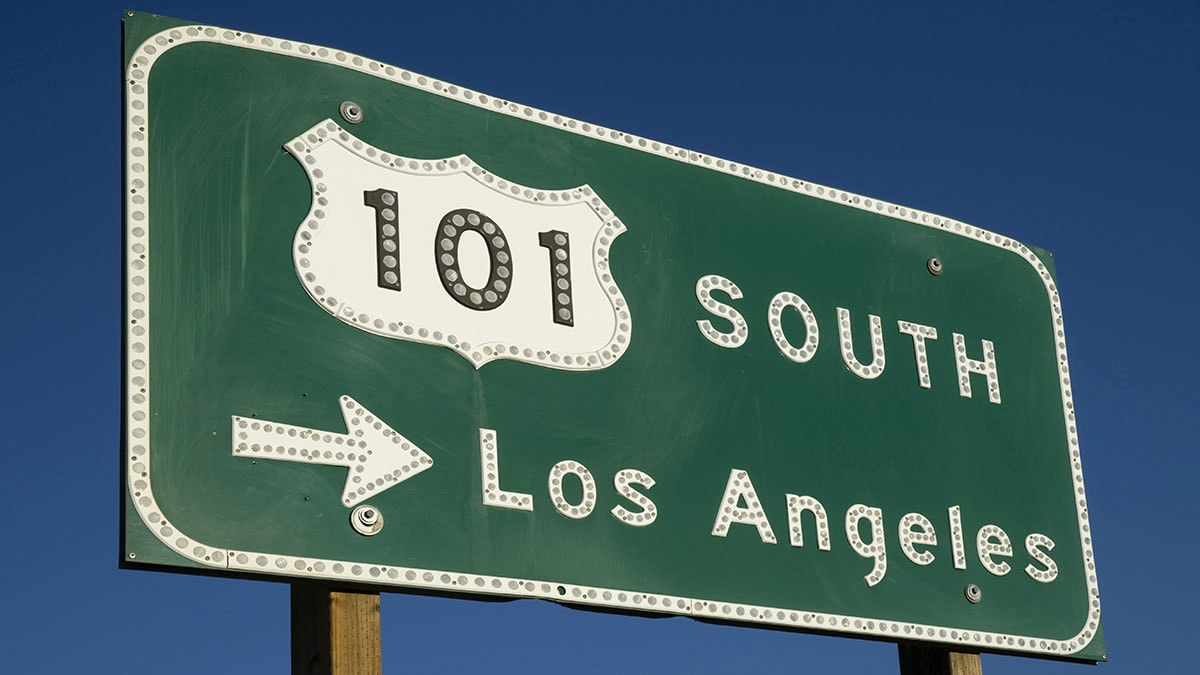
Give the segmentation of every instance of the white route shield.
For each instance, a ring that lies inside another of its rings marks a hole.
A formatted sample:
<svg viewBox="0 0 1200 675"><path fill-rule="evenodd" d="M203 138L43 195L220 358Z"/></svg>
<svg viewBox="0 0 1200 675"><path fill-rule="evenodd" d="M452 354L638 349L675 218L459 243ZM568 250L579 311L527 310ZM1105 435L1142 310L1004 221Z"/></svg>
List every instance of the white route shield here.
<svg viewBox="0 0 1200 675"><path fill-rule="evenodd" d="M391 338L450 347L477 367L496 359L511 359L557 369L596 371L616 361L629 346L632 324L628 307L609 269L609 247L626 228L588 185L569 190L540 190L519 185L488 172L464 155L430 161L401 157L370 146L327 118L284 146L306 169L312 189L312 204L293 241L293 259L298 277L311 298L329 314L358 329Z"/></svg>

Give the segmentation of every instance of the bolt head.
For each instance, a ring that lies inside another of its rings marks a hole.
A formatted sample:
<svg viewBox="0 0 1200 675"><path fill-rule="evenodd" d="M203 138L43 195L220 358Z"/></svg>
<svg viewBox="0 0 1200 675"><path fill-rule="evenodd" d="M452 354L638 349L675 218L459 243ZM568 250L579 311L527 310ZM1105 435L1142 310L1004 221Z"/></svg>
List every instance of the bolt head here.
<svg viewBox="0 0 1200 675"><path fill-rule="evenodd" d="M367 505L360 505L353 510L350 515L350 523L353 529L358 533L364 536L371 536L378 533L382 528L384 523L383 515L374 507Z"/></svg>
<svg viewBox="0 0 1200 675"><path fill-rule="evenodd" d="M352 101L345 101L339 106L339 111L344 120L352 124L356 124L362 121L364 116L363 109L356 103Z"/></svg>

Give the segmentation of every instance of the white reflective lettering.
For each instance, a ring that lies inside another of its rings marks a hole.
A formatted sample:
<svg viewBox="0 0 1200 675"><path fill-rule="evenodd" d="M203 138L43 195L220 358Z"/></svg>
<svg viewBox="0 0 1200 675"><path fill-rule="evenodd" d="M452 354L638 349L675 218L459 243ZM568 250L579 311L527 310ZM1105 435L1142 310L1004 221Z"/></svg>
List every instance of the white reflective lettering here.
<svg viewBox="0 0 1200 675"><path fill-rule="evenodd" d="M619 520L631 526L640 527L648 526L656 520L657 514L656 504L644 494L634 489L632 485L639 485L648 490L655 485L655 480L646 473L631 469L626 469L617 472L614 477L614 487L621 496L639 507L642 510L634 512L619 504L611 509L612 515Z"/></svg>
<svg viewBox="0 0 1200 675"><path fill-rule="evenodd" d="M871 339L870 340L872 359L870 366L860 363L854 353L850 311L838 306L837 311L840 330L840 343L843 360L848 369L856 375L864 379L875 379L883 372L886 364L881 321L880 316L869 314Z"/></svg>
<svg viewBox="0 0 1200 675"><path fill-rule="evenodd" d="M935 555L930 551L926 550L918 552L914 546L919 545L933 546L938 543L932 523L924 515L917 513L910 513L902 517L898 527L901 550L908 559L917 565L927 565L934 561Z"/></svg>
<svg viewBox="0 0 1200 675"><path fill-rule="evenodd" d="M936 328L905 321L898 321L899 332L911 336L913 340L915 361L918 373L919 386L927 389L931 388L931 384L925 340L937 340L937 332Z"/></svg>
<svg viewBox="0 0 1200 675"><path fill-rule="evenodd" d="M966 570L966 556L961 517L961 511L960 506L956 505L948 508L948 516L950 525L952 549L954 561L954 569Z"/></svg>
<svg viewBox="0 0 1200 675"><path fill-rule="evenodd" d="M865 558L874 558L872 571L864 577L868 586L874 586L883 580L887 570L886 547L883 526L883 518L881 509L860 504L856 504L847 509L845 521L845 529L848 542L855 552ZM871 526L872 540L868 543L863 540L859 532L859 522L864 519L868 520Z"/></svg>
<svg viewBox="0 0 1200 675"><path fill-rule="evenodd" d="M548 476L548 488L553 506L561 515L573 519L582 519L590 515L596 505L597 493L596 483L587 467L572 460L563 460L553 466ZM579 480L582 490L582 496L579 502L574 504L567 501L562 488L563 480L567 475L573 475Z"/></svg>
<svg viewBox="0 0 1200 675"><path fill-rule="evenodd" d="M728 348L739 348L748 338L748 328L743 316L734 308L713 298L711 294L713 290L723 291L732 299L742 299L742 291L731 281L718 275L710 275L699 278L695 288L696 298L708 312L732 323L734 331L727 333L717 330L708 319L696 321L702 335L709 341L718 346Z"/></svg>
<svg viewBox="0 0 1200 675"><path fill-rule="evenodd" d="M740 523L754 526L757 530L761 541L765 543L777 543L776 538L747 472L736 468L731 470L724 493L721 500L711 533L713 536L726 537L731 524Z"/></svg>
<svg viewBox="0 0 1200 675"><path fill-rule="evenodd" d="M815 316L808 304L799 296L786 292L780 292L773 297L768 308L768 321L772 336L781 354L785 357L797 363L804 363L810 360L816 352L819 342L819 331ZM806 330L805 337L800 347L794 346L785 335L782 324L782 314L785 307L794 308L802 317Z"/></svg>
<svg viewBox="0 0 1200 675"><path fill-rule="evenodd" d="M814 515L818 549L826 551L830 550L830 534L827 514L822 504L814 498L807 496L799 496L791 494L787 494L789 526L789 537L791 546L798 547L803 547L803 537L801 516L806 510Z"/></svg>
<svg viewBox="0 0 1200 675"><path fill-rule="evenodd" d="M1008 573L1012 567L1006 562L997 562L993 560L993 556L1011 557L1013 552L1010 538L1004 530L997 526L989 524L981 527L977 534L976 541L978 558L987 570L994 575L1002 576Z"/></svg>
<svg viewBox="0 0 1200 675"><path fill-rule="evenodd" d="M1032 533L1026 537L1025 544L1026 552L1045 568L1039 569L1030 564L1025 567L1026 573L1033 579L1042 583L1050 583L1056 579L1058 572L1057 564L1049 555L1049 551L1053 550L1055 543L1045 535L1037 533Z"/></svg>
<svg viewBox="0 0 1200 675"><path fill-rule="evenodd" d="M994 346L990 340L981 340L983 351L983 360L970 359L967 355L964 335L955 332L953 336L959 382L960 396L969 398L973 397L970 378L971 373L986 375L990 403L1000 404L1001 400Z"/></svg>
<svg viewBox="0 0 1200 675"><path fill-rule="evenodd" d="M496 430L480 428L480 442L482 503L487 506L518 510L533 511L533 500L531 494L506 491L500 488L500 477L498 453L498 436Z"/></svg>

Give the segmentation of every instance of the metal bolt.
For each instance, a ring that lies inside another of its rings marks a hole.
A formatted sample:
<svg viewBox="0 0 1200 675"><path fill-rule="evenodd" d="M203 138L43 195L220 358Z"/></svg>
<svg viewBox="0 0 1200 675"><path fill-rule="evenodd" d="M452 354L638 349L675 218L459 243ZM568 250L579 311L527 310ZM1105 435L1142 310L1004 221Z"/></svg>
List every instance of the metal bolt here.
<svg viewBox="0 0 1200 675"><path fill-rule="evenodd" d="M350 521L354 530L360 534L366 536L372 536L378 533L382 529L384 522L382 514L374 507L367 505L361 505L353 510L350 516Z"/></svg>
<svg viewBox="0 0 1200 675"><path fill-rule="evenodd" d="M362 108L356 103L352 101L345 101L340 106L340 114L346 121L352 124L356 124L362 121L364 116Z"/></svg>
<svg viewBox="0 0 1200 675"><path fill-rule="evenodd" d="M964 595L969 602L973 604L978 604L982 599L982 592L979 586L973 583L967 585L964 589Z"/></svg>
<svg viewBox="0 0 1200 675"><path fill-rule="evenodd" d="M930 273L935 276L940 276L943 271L943 265L939 258L933 257L927 261L927 268Z"/></svg>

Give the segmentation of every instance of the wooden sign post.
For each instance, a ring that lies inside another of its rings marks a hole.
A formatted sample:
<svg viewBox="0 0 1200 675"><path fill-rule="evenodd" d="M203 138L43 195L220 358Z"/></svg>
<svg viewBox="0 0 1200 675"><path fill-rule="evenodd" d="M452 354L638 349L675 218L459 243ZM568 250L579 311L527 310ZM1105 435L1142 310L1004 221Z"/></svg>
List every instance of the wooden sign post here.
<svg viewBox="0 0 1200 675"><path fill-rule="evenodd" d="M380 597L378 593L367 593L332 590L329 586L317 583L295 582L291 586L292 675L382 675L380 619Z"/></svg>
<svg viewBox="0 0 1200 675"><path fill-rule="evenodd" d="M914 643L902 643L898 644L900 667L900 675L982 675L980 655L976 653L967 653L953 652L937 646Z"/></svg>

